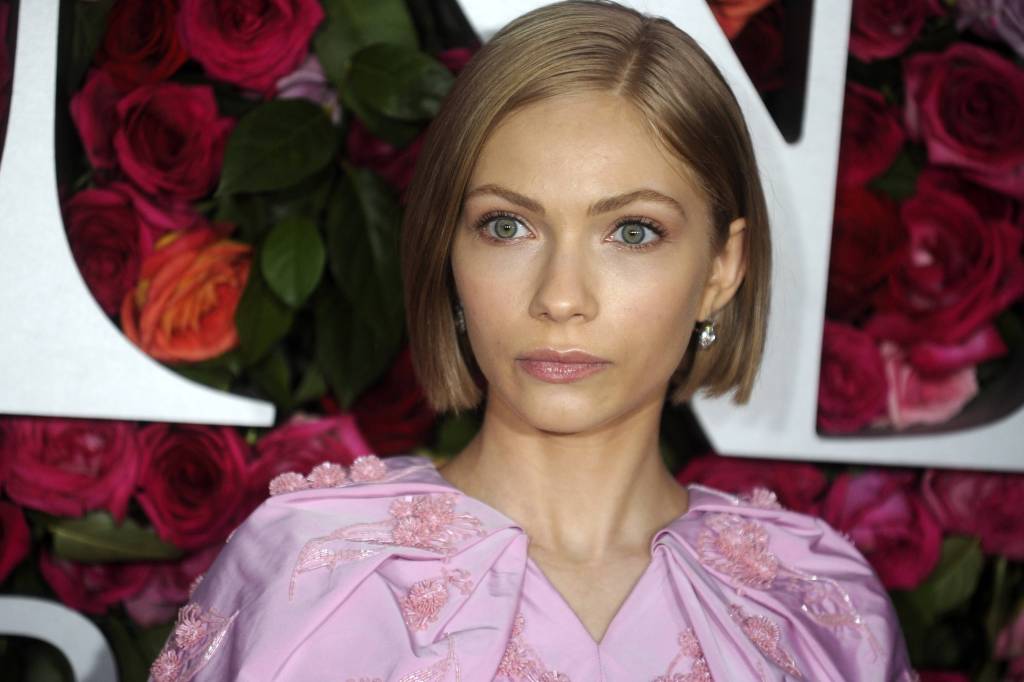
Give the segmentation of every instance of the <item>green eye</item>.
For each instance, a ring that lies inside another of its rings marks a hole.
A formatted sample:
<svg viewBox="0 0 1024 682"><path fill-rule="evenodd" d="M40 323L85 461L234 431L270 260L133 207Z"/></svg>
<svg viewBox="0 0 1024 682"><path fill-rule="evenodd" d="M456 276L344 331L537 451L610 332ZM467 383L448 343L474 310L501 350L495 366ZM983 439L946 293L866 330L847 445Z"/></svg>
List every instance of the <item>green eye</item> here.
<svg viewBox="0 0 1024 682"><path fill-rule="evenodd" d="M629 222L621 225L616 231L621 237L617 240L629 245L641 245L652 241L659 236L655 229L649 226L639 222Z"/></svg>
<svg viewBox="0 0 1024 682"><path fill-rule="evenodd" d="M518 220L505 216L498 216L490 221L491 231L494 236L500 239L511 239L517 236L518 231L521 226Z"/></svg>

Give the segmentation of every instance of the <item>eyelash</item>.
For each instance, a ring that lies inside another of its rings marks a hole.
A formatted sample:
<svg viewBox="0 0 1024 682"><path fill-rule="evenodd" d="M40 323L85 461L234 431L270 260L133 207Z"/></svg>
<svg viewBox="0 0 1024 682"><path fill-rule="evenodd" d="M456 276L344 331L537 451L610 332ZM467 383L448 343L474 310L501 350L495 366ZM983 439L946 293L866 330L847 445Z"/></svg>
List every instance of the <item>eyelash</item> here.
<svg viewBox="0 0 1024 682"><path fill-rule="evenodd" d="M642 250L652 247L667 235L665 229L649 218L642 216L627 216L616 222L614 233L626 225L639 224L655 233L660 239L641 244L629 244L625 242L617 242L621 245L632 250ZM499 243L506 243L513 240L502 239L491 236L484 228L492 221L498 218L507 218L525 224L524 220L516 214L506 211L493 211L480 216L475 225L476 230L484 236L489 241Z"/></svg>

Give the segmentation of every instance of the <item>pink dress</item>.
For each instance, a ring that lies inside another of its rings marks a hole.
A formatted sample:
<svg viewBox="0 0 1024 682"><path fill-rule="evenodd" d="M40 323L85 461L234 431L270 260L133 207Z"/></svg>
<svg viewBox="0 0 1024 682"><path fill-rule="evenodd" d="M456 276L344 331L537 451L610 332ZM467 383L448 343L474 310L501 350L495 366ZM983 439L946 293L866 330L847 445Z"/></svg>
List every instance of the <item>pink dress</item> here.
<svg viewBox="0 0 1024 682"><path fill-rule="evenodd" d="M505 682L735 682L754 680L870 681L916 680L889 596L859 551L822 520L782 509L771 492L760 488L744 498L696 484L688 485L690 508L651 538L651 561L598 643L527 554L528 536L513 520L450 485L423 456L364 457L349 468L323 464L305 478L290 473L274 482L275 493L239 527L179 614L177 625L151 671L153 680L284 680L352 682L500 681Z"/></svg>

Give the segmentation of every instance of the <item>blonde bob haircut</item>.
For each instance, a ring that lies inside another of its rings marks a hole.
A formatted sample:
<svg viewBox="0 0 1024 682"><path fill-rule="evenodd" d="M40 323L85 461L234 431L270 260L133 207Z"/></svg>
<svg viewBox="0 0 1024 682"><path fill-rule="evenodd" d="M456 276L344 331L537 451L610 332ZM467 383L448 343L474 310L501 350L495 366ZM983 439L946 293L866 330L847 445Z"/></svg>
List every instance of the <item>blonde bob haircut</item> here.
<svg viewBox="0 0 1024 682"><path fill-rule="evenodd" d="M410 189L402 226L401 259L408 331L414 368L430 404L439 411L471 409L478 406L484 394L474 377L480 375L467 340L457 332L454 316L455 291L449 256L469 179L480 150L496 126L512 112L547 98L585 91L607 91L628 99L646 120L657 140L676 156L709 203L714 254L726 244L730 221L741 216L746 219L746 276L732 300L714 315L719 342L700 352L692 340L671 380L670 399L675 405L687 401L698 388L707 396L719 396L734 389L733 402L747 403L760 365L765 342L770 294L771 251L767 208L748 131L736 99L716 66L690 36L665 19L650 17L611 2L571 0L536 9L509 23L487 42L460 74L427 133Z"/></svg>

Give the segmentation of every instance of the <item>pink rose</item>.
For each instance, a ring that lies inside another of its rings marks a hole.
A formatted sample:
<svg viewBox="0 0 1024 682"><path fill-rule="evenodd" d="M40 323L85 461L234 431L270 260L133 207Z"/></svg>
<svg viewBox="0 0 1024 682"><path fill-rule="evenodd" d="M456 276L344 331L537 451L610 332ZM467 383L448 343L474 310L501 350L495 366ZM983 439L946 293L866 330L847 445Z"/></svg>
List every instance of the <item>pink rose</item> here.
<svg viewBox="0 0 1024 682"><path fill-rule="evenodd" d="M196 425L173 425L160 423L147 426L140 430L138 436L142 454L142 468L137 499L160 537L185 550L198 549L224 540L245 513L246 489L247 447L234 428Z"/></svg>
<svg viewBox="0 0 1024 682"><path fill-rule="evenodd" d="M178 38L176 27L177 0L119 0L112 7L107 17L107 26L105 34L96 56L96 62L118 78L133 85L158 82L174 74L187 58Z"/></svg>
<svg viewBox="0 0 1024 682"><path fill-rule="evenodd" d="M234 84L270 96L278 79L294 70L307 54L312 35L324 16L321 4L315 0L268 0L264 2L226 3L203 0L182 0L179 15L179 31L187 52L198 62L212 78Z"/></svg>
<svg viewBox="0 0 1024 682"><path fill-rule="evenodd" d="M116 106L118 123L114 136L114 147L121 170L145 192L186 200L198 199L212 190L219 177L226 141L234 122L231 118L219 116L212 86L189 86L166 82L141 86L121 99Z"/></svg>
<svg viewBox="0 0 1024 682"><path fill-rule="evenodd" d="M869 335L851 326L826 320L824 334L819 382L817 423L821 431L833 433L853 432L867 425L884 410L886 403L886 380L883 361L875 342Z"/></svg>
<svg viewBox="0 0 1024 682"><path fill-rule="evenodd" d="M114 133L118 124L116 107L118 102L129 90L128 86L117 82L110 73L101 69L92 69L89 73L81 90L72 96L69 107L71 117L92 167L97 170L109 170L115 168L117 159L113 143Z"/></svg>
<svg viewBox="0 0 1024 682"><path fill-rule="evenodd" d="M843 113L838 176L840 185L863 185L885 172L897 157L907 137L900 122L898 108L887 103L882 93L854 82L847 82Z"/></svg>
<svg viewBox="0 0 1024 682"><path fill-rule="evenodd" d="M942 537L942 530L914 488L914 473L876 469L854 476L848 473L841 474L834 480L822 506L822 516L831 526L847 534L876 570L883 585L888 589L914 589L929 575L939 560Z"/></svg>
<svg viewBox="0 0 1024 682"><path fill-rule="evenodd" d="M973 369L977 365L988 360L1004 356L1009 351L994 325L989 324L980 328L962 342L955 344L941 344L929 341L924 341L910 345L907 355L907 362L916 371L928 376L948 375L960 369Z"/></svg>
<svg viewBox="0 0 1024 682"><path fill-rule="evenodd" d="M113 605L137 593L145 583L152 569L149 565L138 563L120 563L88 564L69 561L58 558L43 550L40 555L39 567L43 577L62 602L74 610L93 615L102 615Z"/></svg>
<svg viewBox="0 0 1024 682"><path fill-rule="evenodd" d="M983 549L988 553L1002 555L1016 561L1024 560L1024 517L1020 510L1020 501L1024 495L1024 475L953 470L927 470L922 480L921 487L923 497L941 526L948 532L969 534L979 537Z"/></svg>
<svg viewBox="0 0 1024 682"><path fill-rule="evenodd" d="M6 488L8 496L19 504L55 515L79 516L90 510L105 508L119 521L124 518L129 500L136 483L138 471L138 449L133 428L129 423L121 421L50 418L11 418L6 427L23 433L14 435L15 447L5 448L10 459Z"/></svg>
<svg viewBox="0 0 1024 682"><path fill-rule="evenodd" d="M814 508L814 501L826 488L826 480L823 473L813 464L741 457L726 457L715 454L706 454L690 460L675 478L684 485L693 482L736 494L749 494L754 487L764 487L774 492L784 507L803 513L810 513Z"/></svg>
<svg viewBox="0 0 1024 682"><path fill-rule="evenodd" d="M333 122L337 124L341 122L342 111L336 91L330 87L321 65L315 54L310 54L302 64L295 70L279 79L276 84L277 99L303 99L320 106L327 112Z"/></svg>
<svg viewBox="0 0 1024 682"><path fill-rule="evenodd" d="M14 568L27 556L30 546L30 536L28 527L20 508L8 502L0 501L0 584L4 581Z"/></svg>
<svg viewBox="0 0 1024 682"><path fill-rule="evenodd" d="M968 179L1019 199L1024 199L1024 70L992 51L966 42L955 42L941 54L922 52L907 58L904 64L904 79L906 90L905 117L907 128L913 138L924 140L931 163L960 168Z"/></svg>
<svg viewBox="0 0 1024 682"><path fill-rule="evenodd" d="M876 421L878 425L890 425L899 430L918 424L941 424L958 414L966 403L978 393L974 367L966 367L948 374L934 376L922 375L906 361L905 353L895 344L884 342L880 345L884 361L888 387L887 400L887 416Z"/></svg>
<svg viewBox="0 0 1024 682"><path fill-rule="evenodd" d="M220 552L221 546L212 546L190 555L176 562L153 563L147 580L138 592L124 600L125 610L135 623L142 627L151 627L172 621L175 617L179 608L189 600L191 588L199 577L204 574Z"/></svg>
<svg viewBox="0 0 1024 682"><path fill-rule="evenodd" d="M919 33L929 12L927 0L854 0L851 21L851 30L849 42L849 51L858 59L865 62L897 56L906 50Z"/></svg>

